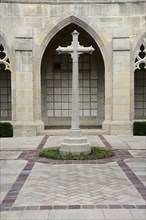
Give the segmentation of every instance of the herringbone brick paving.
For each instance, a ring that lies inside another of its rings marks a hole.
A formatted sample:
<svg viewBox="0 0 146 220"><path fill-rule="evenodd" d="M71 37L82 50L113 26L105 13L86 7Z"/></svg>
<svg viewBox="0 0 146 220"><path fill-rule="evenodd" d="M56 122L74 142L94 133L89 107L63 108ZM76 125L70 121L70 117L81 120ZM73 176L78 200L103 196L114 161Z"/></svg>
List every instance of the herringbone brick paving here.
<svg viewBox="0 0 146 220"><path fill-rule="evenodd" d="M43 161L39 162L38 158L35 156L39 149L57 145L63 137L59 137L59 141L54 137L44 137L28 138L1 139L1 174L2 178L1 185L1 212L0 214L1 220L14 219L26 220L33 219L58 219L62 220L66 219L70 220L75 219L115 219L128 220L126 219L146 220L145 215L146 201L145 191L146 187L145 170L145 159L146 137L110 136L105 135L103 136L88 136L88 140L94 146L111 147L109 148L119 149L118 157L111 161L93 164L92 161L84 161L84 165L77 161L76 164L65 164L65 161L60 164ZM120 157L122 150L123 149L124 154Z"/></svg>

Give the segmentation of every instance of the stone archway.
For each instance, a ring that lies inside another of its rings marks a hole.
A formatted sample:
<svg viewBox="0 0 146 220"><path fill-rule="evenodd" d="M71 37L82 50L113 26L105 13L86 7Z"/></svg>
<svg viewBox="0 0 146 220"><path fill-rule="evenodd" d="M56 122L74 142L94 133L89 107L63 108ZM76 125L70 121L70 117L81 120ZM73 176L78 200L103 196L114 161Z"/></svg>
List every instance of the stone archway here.
<svg viewBox="0 0 146 220"><path fill-rule="evenodd" d="M0 120L5 121L12 120L12 108L11 87L11 75L10 62L4 47L3 44L0 44Z"/></svg>
<svg viewBox="0 0 146 220"><path fill-rule="evenodd" d="M69 24L56 34L51 40L45 50L42 61L41 70L42 106L42 120L46 126L70 126L71 106L71 82L72 72L71 59L69 55L63 55L59 56L56 52L57 45L68 46L71 42L71 32L76 29L80 33L79 38L80 44L86 46L92 45L95 49L94 55L82 55L79 60L79 72L80 94L80 126L101 126L105 118L104 113L104 102L105 104L104 95L104 83L105 79L104 75L105 71L104 62L99 48L93 38L82 28L75 24Z"/></svg>
<svg viewBox="0 0 146 220"><path fill-rule="evenodd" d="M135 60L134 71L134 119L138 120L145 119L146 119L146 42L143 41L143 42L140 47Z"/></svg>

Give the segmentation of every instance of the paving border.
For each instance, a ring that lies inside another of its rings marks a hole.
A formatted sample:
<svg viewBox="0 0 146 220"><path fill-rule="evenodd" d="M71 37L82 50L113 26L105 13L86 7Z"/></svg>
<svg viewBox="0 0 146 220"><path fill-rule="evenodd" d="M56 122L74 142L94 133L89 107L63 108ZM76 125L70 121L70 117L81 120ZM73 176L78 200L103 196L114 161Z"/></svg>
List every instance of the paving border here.
<svg viewBox="0 0 146 220"><path fill-rule="evenodd" d="M28 162L21 172L5 197L0 206L0 211L5 211L12 210L10 211L27 210L52 210L73 209L146 209L146 205L133 205L121 204L123 205L115 204L110 205L106 204L84 205L75 204L77 205L60 205L32 206L13 206L14 203L18 195L29 175L34 166L35 162L42 162L36 159L38 158L33 156L35 155L33 154L38 155L38 152L42 149L46 142L49 136L47 135L43 137L43 138L36 150L28 151L23 151L21 155L17 158L20 159L26 159L29 161ZM133 156L126 150L121 150L121 152L124 152L123 157L119 160L115 159L119 166L123 171L135 187L144 200L146 201L146 188L143 184L129 167L123 160L127 158L133 158ZM48 163L54 164L92 164L103 163L103 161L96 161L98 160L92 161L60 161L52 160ZM99 135L100 138L107 148L112 149L112 147L108 141L101 135ZM108 159L106 162L114 162L110 160L109 159L111 158L106 158ZM44 161L43 160L44 164L49 162ZM32 153L30 156L30 151ZM106 159L105 159L104 160L104 164ZM27 159L28 154L29 156Z"/></svg>
<svg viewBox="0 0 146 220"><path fill-rule="evenodd" d="M12 210L11 209L19 193L28 177L35 163L35 162L33 159L32 161L28 161L28 162L23 169L19 175L16 180L13 184L5 197L0 205L0 211ZM46 142L49 136L47 135L45 136L44 136L40 143L37 147L38 150L42 149Z"/></svg>

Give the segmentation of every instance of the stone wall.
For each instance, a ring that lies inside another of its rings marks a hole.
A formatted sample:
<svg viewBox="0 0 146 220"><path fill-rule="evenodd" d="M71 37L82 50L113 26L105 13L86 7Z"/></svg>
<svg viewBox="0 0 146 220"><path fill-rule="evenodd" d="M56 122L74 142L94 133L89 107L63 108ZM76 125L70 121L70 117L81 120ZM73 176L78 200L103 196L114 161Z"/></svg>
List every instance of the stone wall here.
<svg viewBox="0 0 146 220"><path fill-rule="evenodd" d="M140 43L145 36L145 1L125 1L121 0L117 1L99 0L78 1L52 0L32 0L31 2L26 0L17 1L7 0L1 0L0 7L0 30L1 42L4 46L11 63L12 83L12 103L13 107L12 116L12 120L14 124L14 133L16 136L27 135L36 135L43 127L41 112L41 86L40 73L42 57L47 46L51 39L64 27L71 23L78 25L90 34L97 44L103 57L105 68L105 120L103 123L103 128L112 134L131 134L132 130L133 112L133 101L134 97L133 80L133 69L137 48L139 48Z"/></svg>

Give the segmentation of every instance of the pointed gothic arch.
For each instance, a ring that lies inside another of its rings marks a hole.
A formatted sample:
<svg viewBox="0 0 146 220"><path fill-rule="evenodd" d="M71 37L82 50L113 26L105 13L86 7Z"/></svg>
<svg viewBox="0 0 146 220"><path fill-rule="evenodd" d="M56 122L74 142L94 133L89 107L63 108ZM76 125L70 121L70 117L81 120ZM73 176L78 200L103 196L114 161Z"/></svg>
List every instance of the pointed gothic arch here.
<svg viewBox="0 0 146 220"><path fill-rule="evenodd" d="M1 43L0 45L0 120L11 120L12 116L12 111L11 90L11 67L10 62L4 47Z"/></svg>
<svg viewBox="0 0 146 220"><path fill-rule="evenodd" d="M139 51L137 51L137 52L134 65L134 119L146 119L146 39L142 39L141 43L139 47Z"/></svg>
<svg viewBox="0 0 146 220"><path fill-rule="evenodd" d="M112 119L112 87L109 87L109 83L112 83L112 64L111 66L112 58L112 49L111 51L112 43L112 39L106 39L102 30L97 31L97 27L94 27L94 26L90 20L89 18L87 21L86 17L80 17L77 13L77 15L71 14L67 14L65 15L58 20L55 21L39 31L41 32L39 34L38 31L34 37L34 54L33 61L36 65L35 66L35 74L38 74L37 79L34 84L36 91L40 94L36 96L41 100L41 87L40 83L41 81L40 76L41 68L41 64L44 53L48 45L56 34L68 25L73 24L80 27L81 28L93 39L98 47L103 58L104 65L105 69L105 101L104 106L105 104L105 109L103 109L103 113L105 114L105 120L102 124L104 129L109 131L110 124ZM41 104L37 104L39 105L36 105L36 111L37 113L36 120L42 120L42 117ZM38 108L40 113L38 115Z"/></svg>
<svg viewBox="0 0 146 220"><path fill-rule="evenodd" d="M47 46L42 60L41 76L42 88L42 118L46 126L57 126L57 124L63 126L69 126L71 117L71 98L72 70L72 66L71 57L68 55L57 55L56 49L59 45L66 46L71 43L71 33L76 29L79 33L79 40L81 45L88 46L92 45L95 49L95 55L84 55L80 56L79 61L79 72L80 94L80 125L85 126L94 126L101 125L104 120L104 66L104 62L99 48L93 38L83 29L75 24L69 24L56 34L51 40Z"/></svg>

